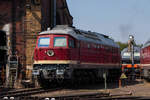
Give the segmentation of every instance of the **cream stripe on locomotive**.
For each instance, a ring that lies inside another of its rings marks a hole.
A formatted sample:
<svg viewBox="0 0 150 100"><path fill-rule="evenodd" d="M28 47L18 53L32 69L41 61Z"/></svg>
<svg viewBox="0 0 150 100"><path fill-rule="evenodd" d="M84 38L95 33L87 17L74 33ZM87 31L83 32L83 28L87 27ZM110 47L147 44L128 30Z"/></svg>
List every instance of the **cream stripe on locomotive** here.
<svg viewBox="0 0 150 100"><path fill-rule="evenodd" d="M68 60L45 60L47 61L43 60L38 60L40 61L34 61L34 64L80 64L79 63L79 62L80 61ZM120 64L119 63L117 64L110 63L106 64L102 63L87 63L84 62L80 63L82 66L83 65L94 65L92 64L97 65L102 65L115 66L119 66Z"/></svg>
<svg viewBox="0 0 150 100"><path fill-rule="evenodd" d="M39 61L34 61L34 64L77 64L78 62L79 61L67 60L37 60Z"/></svg>
<svg viewBox="0 0 150 100"><path fill-rule="evenodd" d="M142 66L150 66L150 64L139 64Z"/></svg>
<svg viewBox="0 0 150 100"><path fill-rule="evenodd" d="M119 66L121 64L117 63L119 64L108 63L104 64L106 63L80 63L82 64L86 65L84 64L89 65L94 65L92 64L97 65L104 65L107 66L105 65L112 66Z"/></svg>

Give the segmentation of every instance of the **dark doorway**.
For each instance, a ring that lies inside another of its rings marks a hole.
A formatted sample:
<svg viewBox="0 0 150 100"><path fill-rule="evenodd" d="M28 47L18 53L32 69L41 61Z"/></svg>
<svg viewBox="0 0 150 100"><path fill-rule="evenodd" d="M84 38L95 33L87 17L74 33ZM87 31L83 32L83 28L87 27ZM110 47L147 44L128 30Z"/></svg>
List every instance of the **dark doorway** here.
<svg viewBox="0 0 150 100"><path fill-rule="evenodd" d="M7 41L6 37L6 33L5 32L0 30L0 81L1 79L0 84L3 84L5 81L5 71L6 73L5 69L6 71L7 56L7 51L6 46L7 44L6 39Z"/></svg>

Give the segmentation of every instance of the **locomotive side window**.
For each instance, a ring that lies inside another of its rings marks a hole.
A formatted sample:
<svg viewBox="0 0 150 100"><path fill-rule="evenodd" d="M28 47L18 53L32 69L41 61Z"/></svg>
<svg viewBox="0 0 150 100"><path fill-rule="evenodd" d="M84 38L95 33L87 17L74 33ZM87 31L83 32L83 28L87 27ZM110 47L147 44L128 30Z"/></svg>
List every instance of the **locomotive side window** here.
<svg viewBox="0 0 150 100"><path fill-rule="evenodd" d="M80 48L80 42L78 42L77 45L78 48Z"/></svg>
<svg viewBox="0 0 150 100"><path fill-rule="evenodd" d="M67 45L67 41L66 37L54 37L54 47L66 47Z"/></svg>
<svg viewBox="0 0 150 100"><path fill-rule="evenodd" d="M75 48L75 41L73 39L69 39L69 47L71 48Z"/></svg>
<svg viewBox="0 0 150 100"><path fill-rule="evenodd" d="M90 44L86 45L89 47L87 48L90 48Z"/></svg>
<svg viewBox="0 0 150 100"><path fill-rule="evenodd" d="M50 37L40 37L38 41L38 47L48 47L50 44Z"/></svg>

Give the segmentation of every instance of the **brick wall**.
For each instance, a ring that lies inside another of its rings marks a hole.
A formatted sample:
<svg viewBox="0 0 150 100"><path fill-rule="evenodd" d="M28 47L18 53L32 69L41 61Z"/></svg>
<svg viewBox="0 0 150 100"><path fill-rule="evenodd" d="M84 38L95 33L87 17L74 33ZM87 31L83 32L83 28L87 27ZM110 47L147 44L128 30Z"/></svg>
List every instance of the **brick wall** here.
<svg viewBox="0 0 150 100"><path fill-rule="evenodd" d="M41 20L41 7L40 5L36 5L30 4L31 7L30 8L26 8L26 14L24 22L25 26L25 51L26 61L25 59L26 63L26 72L27 78L30 78L31 76L31 71L33 62L33 58L34 50L36 43L36 39L38 34L41 30L41 24L39 20L40 18Z"/></svg>

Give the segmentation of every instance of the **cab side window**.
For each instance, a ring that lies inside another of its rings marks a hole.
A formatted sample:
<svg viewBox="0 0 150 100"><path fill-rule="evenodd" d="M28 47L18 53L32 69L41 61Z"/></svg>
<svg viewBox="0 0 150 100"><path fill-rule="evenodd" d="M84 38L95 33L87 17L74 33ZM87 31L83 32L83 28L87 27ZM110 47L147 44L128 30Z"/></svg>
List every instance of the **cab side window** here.
<svg viewBox="0 0 150 100"><path fill-rule="evenodd" d="M73 39L69 39L69 47L71 48L75 48L75 41Z"/></svg>

